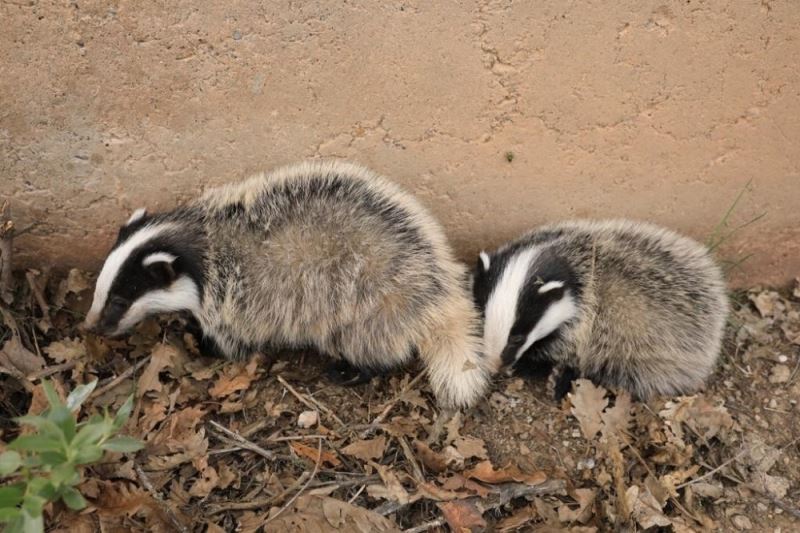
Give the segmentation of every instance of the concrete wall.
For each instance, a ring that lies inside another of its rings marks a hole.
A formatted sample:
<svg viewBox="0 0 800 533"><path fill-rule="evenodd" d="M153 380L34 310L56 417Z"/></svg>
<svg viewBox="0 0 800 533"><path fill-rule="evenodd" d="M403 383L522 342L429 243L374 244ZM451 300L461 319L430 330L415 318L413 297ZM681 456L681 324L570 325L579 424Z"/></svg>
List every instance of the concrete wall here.
<svg viewBox="0 0 800 533"><path fill-rule="evenodd" d="M734 280L780 283L800 274L800 7L794 0L528 1L358 1L259 2L239 0L187 1L3 0L0 11L0 194L11 197L19 226L40 224L16 242L21 263L97 268L120 222L137 206L166 209L211 185L237 179L254 171L312 156L343 156L360 161L404 184L437 214L464 258L544 221L577 216L624 216L646 218L704 239L748 181L753 181L731 221L740 224L762 213L767 215L724 246L720 255L733 261L754 253Z"/></svg>

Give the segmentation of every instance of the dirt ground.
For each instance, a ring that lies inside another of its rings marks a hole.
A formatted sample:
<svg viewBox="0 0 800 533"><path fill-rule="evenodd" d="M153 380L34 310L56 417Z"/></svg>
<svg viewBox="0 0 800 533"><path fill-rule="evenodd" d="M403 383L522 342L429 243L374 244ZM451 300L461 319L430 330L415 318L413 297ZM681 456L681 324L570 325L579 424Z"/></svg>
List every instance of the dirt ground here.
<svg viewBox="0 0 800 533"><path fill-rule="evenodd" d="M51 379L61 393L97 377L100 384L81 414L118 406L133 392L137 401L126 432L145 441L145 449L135 454L108 454L100 464L85 468L80 489L91 505L79 514L57 504L48 508L49 531L447 531L640 531L798 531L800 518L800 285L782 293L759 288L736 294L722 361L706 391L696 396L656 400L645 405L581 381L560 406L547 397L543 380L499 379L490 396L471 411L451 418L439 416L427 385L416 367L352 388L337 387L324 377L325 360L314 353L262 354L239 364L201 357L180 316L145 321L135 333L118 341L82 336L75 327L90 303L92 279L76 269L63 278L31 271L19 278L12 305L3 307L0 329L0 440L7 443L19 433L12 417L44 409L42 379Z"/></svg>

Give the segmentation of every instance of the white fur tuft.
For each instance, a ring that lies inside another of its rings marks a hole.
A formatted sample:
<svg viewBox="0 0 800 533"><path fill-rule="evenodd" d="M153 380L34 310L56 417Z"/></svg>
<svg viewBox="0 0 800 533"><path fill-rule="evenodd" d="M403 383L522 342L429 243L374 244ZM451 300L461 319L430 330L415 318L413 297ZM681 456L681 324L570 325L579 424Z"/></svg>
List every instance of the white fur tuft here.
<svg viewBox="0 0 800 533"><path fill-rule="evenodd" d="M125 225L129 225L143 218L146 214L146 208L139 208L134 211L131 215L127 221Z"/></svg>
<svg viewBox="0 0 800 533"><path fill-rule="evenodd" d="M538 289L538 293L541 294L549 291L555 289L560 288L564 286L564 281L551 281L546 283L545 283Z"/></svg>
<svg viewBox="0 0 800 533"><path fill-rule="evenodd" d="M156 313L188 310L197 315L200 311L201 305L199 291L196 283L187 276L181 276L167 288L148 292L135 301L123 316L119 323L115 334L123 333L148 316Z"/></svg>
<svg viewBox="0 0 800 533"><path fill-rule="evenodd" d="M171 263L175 261L177 257L172 254L165 252L157 252L149 255L145 257L142 261L142 265L146 267L150 265L158 262L162 262Z"/></svg>
<svg viewBox="0 0 800 533"><path fill-rule="evenodd" d="M483 266L484 271L488 271L490 267L490 258L488 254L484 251L481 251L479 255Z"/></svg>
<svg viewBox="0 0 800 533"><path fill-rule="evenodd" d="M565 322L576 316L577 308L571 295L567 292L564 297L550 305L532 330L528 335L526 341L515 356L515 361L519 359L525 351L529 349L535 342L549 335ZM562 283L560 282L550 282L553 283Z"/></svg>
<svg viewBox="0 0 800 533"><path fill-rule="evenodd" d="M493 363L499 368L501 355L507 343L509 334L514 324L519 296L526 282L531 263L540 251L535 247L530 247L513 256L503 270L501 277L488 299L485 311L484 337L486 354Z"/></svg>
<svg viewBox="0 0 800 533"><path fill-rule="evenodd" d="M157 225L155 226L146 226L129 237L126 241L111 252L105 262L97 280L92 305L86 318L86 325L90 327L96 324L106 303L111 286L123 265L133 251L143 244L169 229L171 225Z"/></svg>

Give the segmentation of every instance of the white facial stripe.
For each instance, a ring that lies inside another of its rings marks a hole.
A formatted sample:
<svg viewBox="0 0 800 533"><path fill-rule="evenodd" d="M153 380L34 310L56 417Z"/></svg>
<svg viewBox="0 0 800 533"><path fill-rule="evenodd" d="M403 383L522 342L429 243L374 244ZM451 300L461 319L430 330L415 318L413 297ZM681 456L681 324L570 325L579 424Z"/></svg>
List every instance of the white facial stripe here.
<svg viewBox="0 0 800 533"><path fill-rule="evenodd" d="M161 262L173 263L177 257L172 254L165 252L156 252L145 257L142 261L143 266L148 266L154 263Z"/></svg>
<svg viewBox="0 0 800 533"><path fill-rule="evenodd" d="M545 283L538 289L538 293L541 294L554 289L564 287L564 281L551 281L546 283Z"/></svg>
<svg viewBox="0 0 800 533"><path fill-rule="evenodd" d="M140 208L135 210L129 218L126 223L126 225L129 225L135 222L143 217L146 213L146 208Z"/></svg>
<svg viewBox="0 0 800 533"><path fill-rule="evenodd" d="M115 333L119 334L127 331L147 316L155 313L188 310L196 314L200 311L200 298L197 285L187 276L181 276L166 289L160 289L148 292L134 302L122 317Z"/></svg>
<svg viewBox="0 0 800 533"><path fill-rule="evenodd" d="M515 321L517 305L519 296L527 279L531 263L540 251L536 248L532 247L524 250L512 257L505 267L499 280L489 297L485 311L484 341L487 354L492 361L496 359L499 367L499 359L507 342L508 337Z"/></svg>
<svg viewBox="0 0 800 533"><path fill-rule="evenodd" d="M515 360L518 360L527 349L535 342L547 336L557 329L561 325L575 316L577 311L574 301L571 295L567 292L564 297L550 305L545 312L534 328L529 334L526 341L516 354Z"/></svg>
<svg viewBox="0 0 800 533"><path fill-rule="evenodd" d="M86 319L87 326L93 326L97 321L108 297L108 293L113 282L122 266L135 249L173 226L163 224L154 226L147 226L138 231L131 236L121 245L111 252L105 262L96 283L93 302Z"/></svg>
<svg viewBox="0 0 800 533"><path fill-rule="evenodd" d="M483 266L484 271L488 271L490 266L490 258L488 254L484 251L481 251L479 255Z"/></svg>

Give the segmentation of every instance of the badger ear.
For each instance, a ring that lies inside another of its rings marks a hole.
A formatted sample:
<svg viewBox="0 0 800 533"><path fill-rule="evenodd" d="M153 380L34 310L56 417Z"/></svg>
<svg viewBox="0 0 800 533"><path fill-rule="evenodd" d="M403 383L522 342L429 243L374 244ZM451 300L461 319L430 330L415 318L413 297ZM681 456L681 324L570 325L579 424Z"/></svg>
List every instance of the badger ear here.
<svg viewBox="0 0 800 533"><path fill-rule="evenodd" d="M479 258L477 266L478 266L478 271L482 273L488 272L490 265L490 256L484 251L479 252Z"/></svg>
<svg viewBox="0 0 800 533"><path fill-rule="evenodd" d="M175 270L173 264L177 257L167 252L155 252L144 257L142 264L145 269L151 276L155 280L164 285L169 285L175 280L176 276Z"/></svg>
<svg viewBox="0 0 800 533"><path fill-rule="evenodd" d="M127 221L125 225L127 226L142 219L147 213L146 208L139 208L134 211L131 215Z"/></svg>

